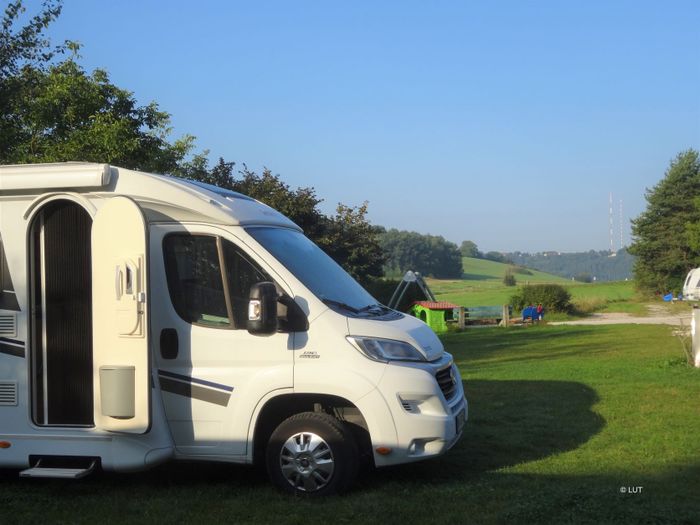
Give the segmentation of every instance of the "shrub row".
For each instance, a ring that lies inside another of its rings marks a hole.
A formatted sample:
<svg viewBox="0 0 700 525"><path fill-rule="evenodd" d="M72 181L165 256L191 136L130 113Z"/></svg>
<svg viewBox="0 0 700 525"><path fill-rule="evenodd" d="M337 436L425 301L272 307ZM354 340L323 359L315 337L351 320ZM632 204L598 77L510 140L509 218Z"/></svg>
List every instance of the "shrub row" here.
<svg viewBox="0 0 700 525"><path fill-rule="evenodd" d="M563 286L555 284L538 284L522 286L517 293L512 296L510 300L511 305L517 310L522 309L529 305L536 305L540 303L544 306L545 310L551 312L560 312L567 313L571 311L573 307L570 294Z"/></svg>

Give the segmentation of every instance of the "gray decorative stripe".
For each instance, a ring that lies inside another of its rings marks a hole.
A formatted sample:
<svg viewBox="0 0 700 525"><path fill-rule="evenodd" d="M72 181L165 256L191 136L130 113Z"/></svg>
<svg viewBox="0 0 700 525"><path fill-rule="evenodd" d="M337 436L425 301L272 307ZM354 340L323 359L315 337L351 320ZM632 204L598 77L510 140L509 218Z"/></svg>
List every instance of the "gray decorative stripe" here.
<svg viewBox="0 0 700 525"><path fill-rule="evenodd" d="M226 407L232 395L228 392L223 392L207 388L194 384L184 382L168 378L163 376L159 376L160 387L163 391L186 397L192 398Z"/></svg>
<svg viewBox="0 0 700 525"><path fill-rule="evenodd" d="M4 341L0 341L0 353L14 356L22 358L26 357L25 356L25 350L23 344L22 346L14 344Z"/></svg>

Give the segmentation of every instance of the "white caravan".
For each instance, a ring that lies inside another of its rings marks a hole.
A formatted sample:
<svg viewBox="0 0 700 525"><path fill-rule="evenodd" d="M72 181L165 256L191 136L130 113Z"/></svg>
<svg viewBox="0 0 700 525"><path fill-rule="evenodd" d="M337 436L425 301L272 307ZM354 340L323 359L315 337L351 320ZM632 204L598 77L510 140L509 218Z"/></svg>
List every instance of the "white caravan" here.
<svg viewBox="0 0 700 525"><path fill-rule="evenodd" d="M683 299L687 301L700 301L700 268L694 268L688 273L682 291Z"/></svg>
<svg viewBox="0 0 700 525"><path fill-rule="evenodd" d="M286 491L325 494L349 487L363 459L381 468L444 454L459 439L468 410L458 369L433 332L423 322L380 305L282 214L248 197L209 185L98 164L63 163L0 167L0 467L20 468L25 477L81 477L96 468L114 471L139 471L172 459L264 463L273 482Z"/></svg>

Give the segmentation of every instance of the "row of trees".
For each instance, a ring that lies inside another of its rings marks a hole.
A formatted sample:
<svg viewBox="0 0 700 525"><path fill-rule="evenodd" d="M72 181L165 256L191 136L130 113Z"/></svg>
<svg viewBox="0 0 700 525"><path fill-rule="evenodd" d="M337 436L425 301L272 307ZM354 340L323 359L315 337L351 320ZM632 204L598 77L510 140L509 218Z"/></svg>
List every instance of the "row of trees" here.
<svg viewBox="0 0 700 525"><path fill-rule="evenodd" d="M621 249L612 257L610 251L600 251L590 250L586 252L559 253L555 252L539 253L514 252L504 254L508 259L519 266L524 266L567 278L574 278L578 281L585 282L592 281L594 275L598 281L610 281L623 280L631 277L634 258L626 249Z"/></svg>
<svg viewBox="0 0 700 525"><path fill-rule="evenodd" d="M461 254L457 245L444 239L440 236L425 235L414 232L391 229L380 234L380 244L386 256L385 270L387 275L399 277L403 271L410 269L438 278L449 278L458 279L462 277L463 271Z"/></svg>
<svg viewBox="0 0 700 525"><path fill-rule="evenodd" d="M477 244L470 240L466 240L461 242L460 249L461 254L463 257L478 258L504 263L512 263L506 255L496 251L492 251L484 253L479 250Z"/></svg>

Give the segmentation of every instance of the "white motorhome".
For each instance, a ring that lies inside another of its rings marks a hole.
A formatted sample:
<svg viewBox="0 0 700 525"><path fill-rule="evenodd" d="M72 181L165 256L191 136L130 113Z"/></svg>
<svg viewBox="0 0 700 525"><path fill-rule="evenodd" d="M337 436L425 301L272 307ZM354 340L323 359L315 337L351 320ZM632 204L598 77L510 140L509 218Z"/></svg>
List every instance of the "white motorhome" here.
<svg viewBox="0 0 700 525"><path fill-rule="evenodd" d="M435 334L423 322L382 306L280 213L246 196L200 183L92 163L0 166L0 467L23 469L21 475L31 477L82 477L97 468L119 472L143 470L172 459L265 464L273 482L287 491L326 494L350 486L363 458L381 467L434 457L447 451L459 439L468 412L459 371Z"/></svg>
<svg viewBox="0 0 700 525"><path fill-rule="evenodd" d="M682 292L684 301L700 301L700 268L696 268L689 271L685 280Z"/></svg>

